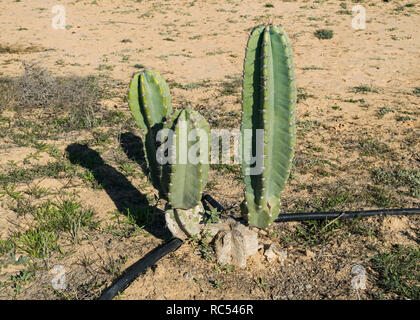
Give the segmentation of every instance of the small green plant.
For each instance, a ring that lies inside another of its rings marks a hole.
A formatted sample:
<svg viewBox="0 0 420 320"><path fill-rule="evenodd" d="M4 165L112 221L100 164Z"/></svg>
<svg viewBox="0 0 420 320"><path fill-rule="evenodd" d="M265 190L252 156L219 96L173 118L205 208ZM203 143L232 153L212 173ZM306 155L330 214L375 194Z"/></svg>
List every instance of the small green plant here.
<svg viewBox="0 0 420 320"><path fill-rule="evenodd" d="M325 29L318 29L320 30L316 30L314 34L318 39L330 39L332 38L334 33L333 30Z"/></svg>
<svg viewBox="0 0 420 320"><path fill-rule="evenodd" d="M265 282L264 278L260 277L254 280L254 281L257 285L260 288L264 291L266 290L268 286Z"/></svg>
<svg viewBox="0 0 420 320"><path fill-rule="evenodd" d="M387 293L392 293L402 298L417 300L420 300L420 287L418 286L420 279L420 271L419 267L420 255L420 251L416 248L408 247L410 246L396 245L389 251L374 256L371 261L372 267L378 274L376 281L383 290Z"/></svg>
<svg viewBox="0 0 420 320"><path fill-rule="evenodd" d="M208 233L205 233L200 239L198 235L199 234L192 235L189 239L190 244L191 244L194 249L198 249L200 253L203 258L209 261L213 260L214 256L214 253L208 239Z"/></svg>
<svg viewBox="0 0 420 320"><path fill-rule="evenodd" d="M395 110L392 108L384 106L384 107L377 108L376 113L377 117L379 118L383 118L386 114L391 113L389 112L395 113Z"/></svg>
<svg viewBox="0 0 420 320"><path fill-rule="evenodd" d="M11 285L14 291L15 295L16 295L20 294L25 284L34 279L35 274L31 271L23 270L24 271L20 271L18 274L10 276Z"/></svg>
<svg viewBox="0 0 420 320"><path fill-rule="evenodd" d="M220 288L224 285L223 281L219 280L215 280L211 283L213 283L214 288L218 289Z"/></svg>
<svg viewBox="0 0 420 320"><path fill-rule="evenodd" d="M373 88L371 87L373 86L362 85L357 86L353 87L353 91L356 93L363 93L374 92L378 92Z"/></svg>
<svg viewBox="0 0 420 320"><path fill-rule="evenodd" d="M214 208L210 211L206 210L206 215L204 219L204 223L217 223L220 221L220 217L221 213L215 208Z"/></svg>

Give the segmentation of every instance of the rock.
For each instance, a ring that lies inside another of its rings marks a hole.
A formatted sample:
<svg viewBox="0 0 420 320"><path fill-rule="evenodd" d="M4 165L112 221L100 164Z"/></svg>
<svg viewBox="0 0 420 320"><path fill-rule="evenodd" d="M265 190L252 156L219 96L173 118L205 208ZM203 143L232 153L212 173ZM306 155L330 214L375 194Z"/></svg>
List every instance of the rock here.
<svg viewBox="0 0 420 320"><path fill-rule="evenodd" d="M229 231L230 229L230 225L234 220L230 218L231 219L228 219L222 220L217 223L210 223L205 225L202 231L203 234L206 234L212 238L213 238L221 231Z"/></svg>
<svg viewBox="0 0 420 320"><path fill-rule="evenodd" d="M269 263L279 261L282 266L284 266L284 263L287 257L287 251L285 250L279 250L274 244L270 244L267 248L264 253L264 255Z"/></svg>
<svg viewBox="0 0 420 320"><path fill-rule="evenodd" d="M230 264L232 260L232 233L228 231L220 231L216 236L214 242L215 250L217 258L218 263L221 264Z"/></svg>
<svg viewBox="0 0 420 320"><path fill-rule="evenodd" d="M261 228L258 232L259 235L262 236L267 236L268 234L268 232L262 229Z"/></svg>
<svg viewBox="0 0 420 320"><path fill-rule="evenodd" d="M188 280L193 280L194 278L192 274L187 272L186 271L183 275L184 278Z"/></svg>
<svg viewBox="0 0 420 320"><path fill-rule="evenodd" d="M223 264L231 264L240 267L246 267L246 262L248 257L258 252L258 235L247 227L237 222L232 222L229 226L231 230L223 231L219 231L214 240L214 245L218 263Z"/></svg>
<svg viewBox="0 0 420 320"><path fill-rule="evenodd" d="M306 258L310 259L314 259L316 256L316 254L308 249L307 248L305 252Z"/></svg>

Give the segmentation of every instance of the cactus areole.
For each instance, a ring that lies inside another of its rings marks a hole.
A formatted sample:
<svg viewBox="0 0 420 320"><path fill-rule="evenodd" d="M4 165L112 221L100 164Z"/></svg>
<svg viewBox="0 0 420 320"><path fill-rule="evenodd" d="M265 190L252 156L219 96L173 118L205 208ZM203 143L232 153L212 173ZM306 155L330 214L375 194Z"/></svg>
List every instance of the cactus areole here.
<svg viewBox="0 0 420 320"><path fill-rule="evenodd" d="M295 73L291 48L287 34L281 27L268 25L261 25L254 28L249 38L245 55L243 78L242 105L242 122L241 126L242 142L242 167L245 186L245 199L241 206L244 215L250 225L265 229L275 220L280 211L280 198L290 172L296 140L296 92ZM253 158L257 161L249 161Z"/></svg>

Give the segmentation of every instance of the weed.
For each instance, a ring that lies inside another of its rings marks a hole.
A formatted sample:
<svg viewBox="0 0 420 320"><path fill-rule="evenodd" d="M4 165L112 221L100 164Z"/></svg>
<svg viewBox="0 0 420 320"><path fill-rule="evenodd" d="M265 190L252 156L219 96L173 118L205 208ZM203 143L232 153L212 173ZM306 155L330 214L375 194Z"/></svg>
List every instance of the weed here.
<svg viewBox="0 0 420 320"><path fill-rule="evenodd" d="M353 92L356 93L363 93L372 92L376 93L378 91L370 86L364 85L360 85L358 86L353 87Z"/></svg>
<svg viewBox="0 0 420 320"><path fill-rule="evenodd" d="M378 185L385 185L395 187L402 187L408 189L407 194L414 197L420 198L420 169L415 169L403 168L397 164L396 166L389 168L385 168L375 169L371 170L371 177L373 182Z"/></svg>
<svg viewBox="0 0 420 320"><path fill-rule="evenodd" d="M417 120L417 117L413 117L408 115L396 115L395 118L396 121L404 121Z"/></svg>
<svg viewBox="0 0 420 320"><path fill-rule="evenodd" d="M54 77L45 69L35 63L31 64L24 62L24 73L20 76L14 79L3 79L0 83L0 88L6 92L5 97L1 98L0 102L3 108L7 108L15 110L19 113L28 113L28 110L37 109L43 109L48 117L48 123L50 126L51 118L51 114L55 115L60 111L67 115L61 122L56 124L60 127L68 127L71 129L91 128L100 124L100 116L104 113L100 106L99 101L103 96L105 91L99 85L98 79L94 77ZM56 115L55 119L59 119Z"/></svg>
<svg viewBox="0 0 420 320"><path fill-rule="evenodd" d="M232 76L226 77L231 80L229 81L222 81L221 84L222 88L220 92L221 95L226 96L232 95L237 93L241 86L242 82L242 80L240 76L234 75L236 76Z"/></svg>
<svg viewBox="0 0 420 320"><path fill-rule="evenodd" d="M312 65L312 66L303 67L300 69L305 70L324 70L324 68Z"/></svg>
<svg viewBox="0 0 420 320"><path fill-rule="evenodd" d="M328 220L322 221L313 220L303 222L298 226L295 227L295 231L290 238L283 238L282 240L286 242L295 241L304 244L308 246L313 246L326 243L333 235L335 230L343 227L343 222L339 220L327 221Z"/></svg>
<svg viewBox="0 0 420 320"><path fill-rule="evenodd" d="M360 154L364 156L378 156L391 152L391 151L390 147L386 144L381 142L373 138L370 137L366 138L360 138L358 142L358 146L360 151Z"/></svg>
<svg viewBox="0 0 420 320"><path fill-rule="evenodd" d="M139 234L143 230L146 225L153 223L153 215L150 214L150 210L146 209L139 209L133 213L129 209L124 213L117 211L107 212L111 215L110 221L115 222L112 224L107 224L106 231L120 238L127 238L131 236Z"/></svg>
<svg viewBox="0 0 420 320"><path fill-rule="evenodd" d="M376 113L377 117L379 118L383 118L386 114L391 113L389 112L395 113L395 110L389 107L384 106L384 107L377 108Z"/></svg>
<svg viewBox="0 0 420 320"><path fill-rule="evenodd" d="M237 179L240 179L242 174L241 167L237 164L232 164L234 165L228 164L224 164L220 163L222 164L212 164L210 165L211 169L219 171L219 172L230 173L235 175Z"/></svg>
<svg viewBox="0 0 420 320"><path fill-rule="evenodd" d="M264 278L260 277L254 280L254 281L260 289L261 288L264 292L267 288L269 286L265 283Z"/></svg>
<svg viewBox="0 0 420 320"><path fill-rule="evenodd" d="M14 291L15 296L21 293L22 290L24 285L28 282L33 280L35 275L33 271L21 270L18 274L10 276L11 285Z"/></svg>
<svg viewBox="0 0 420 320"><path fill-rule="evenodd" d="M210 211L207 210L205 213L206 214L204 219L204 223L217 223L220 221L220 217L221 213L215 208L214 208Z"/></svg>
<svg viewBox="0 0 420 320"><path fill-rule="evenodd" d="M211 237L207 234L205 234L200 238L196 235L192 236L189 240L189 243L192 245L193 249L197 249L199 250L202 257L207 260L210 261L214 259L214 253L211 246L208 237L211 241Z"/></svg>
<svg viewBox="0 0 420 320"><path fill-rule="evenodd" d="M400 200L396 197L395 192L389 190L380 186L368 186L365 190L364 197L368 203L381 208L396 208L401 206Z"/></svg>
<svg viewBox="0 0 420 320"><path fill-rule="evenodd" d="M45 51L45 49L40 47L34 46L28 46L26 47L18 45L6 45L0 44L0 54L20 54L33 53L38 52ZM19 28L22 30L28 30L25 28Z"/></svg>
<svg viewBox="0 0 420 320"><path fill-rule="evenodd" d="M420 250L408 246L396 245L390 251L379 254L373 257L371 261L373 269L378 272L378 276L376 280L379 286L387 293L393 293L403 298L418 300L420 299L420 288L418 284L420 280L420 270L419 266L420 256Z"/></svg>
<svg viewBox="0 0 420 320"><path fill-rule="evenodd" d="M213 280L212 283L214 287L214 288L218 289L222 287L224 285L223 281L219 280Z"/></svg>
<svg viewBox="0 0 420 320"><path fill-rule="evenodd" d="M305 100L309 98L315 98L315 96L306 92L307 91L303 88L298 88L297 91L297 103L299 103L301 101Z"/></svg>
<svg viewBox="0 0 420 320"><path fill-rule="evenodd" d="M121 268L125 263L127 261L127 257L123 255L119 255L117 259L113 259L112 257L108 257L108 261L106 265L103 267L105 271L113 276L118 276L121 272Z"/></svg>
<svg viewBox="0 0 420 320"><path fill-rule="evenodd" d="M325 29L318 29L320 30L316 30L314 34L318 39L330 39L332 38L334 33L333 30Z"/></svg>
<svg viewBox="0 0 420 320"><path fill-rule="evenodd" d="M340 10L336 12L338 13L336 14L347 15L351 15L354 13L350 10Z"/></svg>
<svg viewBox="0 0 420 320"><path fill-rule="evenodd" d="M351 99L353 98L344 100L344 102L353 103L360 103L364 104L366 103L365 99L361 98L362 99Z"/></svg>
<svg viewBox="0 0 420 320"><path fill-rule="evenodd" d="M96 227L97 223L93 221L94 211L91 209L84 209L79 202L72 200L64 200L59 203L53 203L49 201L38 207L35 215L35 219L38 223L41 229L46 230L50 230L56 232L63 232L68 234L73 242L77 242L79 237L80 232L84 229L91 229Z"/></svg>
<svg viewBox="0 0 420 320"><path fill-rule="evenodd" d="M26 253L31 257L36 258L48 258L52 252L58 249L58 236L52 231L47 231L40 228L34 228L29 230L18 236L16 243L17 247Z"/></svg>

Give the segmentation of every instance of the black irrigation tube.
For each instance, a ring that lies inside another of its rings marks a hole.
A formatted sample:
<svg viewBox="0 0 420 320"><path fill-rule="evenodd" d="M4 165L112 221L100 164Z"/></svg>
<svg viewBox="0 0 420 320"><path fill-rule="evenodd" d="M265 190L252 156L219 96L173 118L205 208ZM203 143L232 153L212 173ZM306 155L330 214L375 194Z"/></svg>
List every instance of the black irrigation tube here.
<svg viewBox="0 0 420 320"><path fill-rule="evenodd" d="M118 293L122 293L138 276L148 268L155 264L162 258L168 254L178 249L183 243L183 241L177 238L170 239L170 241L163 244L154 249L141 259L132 265L126 270L122 276L115 281L113 285L104 291L101 296L98 300L112 300Z"/></svg>
<svg viewBox="0 0 420 320"><path fill-rule="evenodd" d="M169 241L157 247L127 269L122 276L115 281L112 286L105 290L98 300L112 300L118 293L122 293L138 276L148 268L154 265L162 258L168 254L178 249L184 242L178 238L174 238ZM340 211L328 212L298 213L296 214L280 214L275 222L286 222L297 221L318 220L349 219L363 217L369 217L381 215L383 216L392 215L409 215L420 214L420 208L408 208L406 209L392 209L378 210L356 211L338 212ZM210 210L206 202L219 211L225 211L225 208L218 202L208 194L204 194L202 201L205 210Z"/></svg>
<svg viewBox="0 0 420 320"><path fill-rule="evenodd" d="M340 211L318 212L307 213L285 214L280 214L274 222L289 222L296 221L319 220L348 219L377 216L398 215L411 215L420 214L420 208L405 208L403 209L389 209L377 210L355 211ZM208 194L203 196L203 200L207 201L214 207L221 211L225 210L223 206Z"/></svg>
<svg viewBox="0 0 420 320"><path fill-rule="evenodd" d="M404 209L391 209L377 210L355 211L342 211L318 212L308 213L286 214L280 214L275 221L276 222L306 221L309 220L321 220L344 219L348 219L370 217L377 216L400 215L411 215L420 214L420 208L408 208Z"/></svg>

